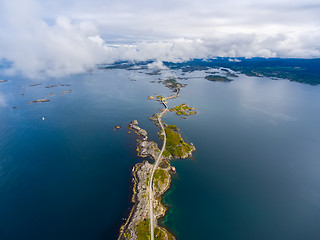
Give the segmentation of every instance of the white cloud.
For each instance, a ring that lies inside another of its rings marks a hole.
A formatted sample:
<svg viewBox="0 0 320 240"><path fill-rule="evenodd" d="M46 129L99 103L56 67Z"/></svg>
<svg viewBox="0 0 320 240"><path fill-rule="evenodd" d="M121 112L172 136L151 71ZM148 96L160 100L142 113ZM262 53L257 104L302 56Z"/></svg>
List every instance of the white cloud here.
<svg viewBox="0 0 320 240"><path fill-rule="evenodd" d="M156 2L143 0L130 1L126 0L117 1L99 0L42 1L38 0L2 0L0 4L0 59L6 59L13 62L12 68L6 73L21 73L31 78L42 76L59 76L81 72L93 67L99 63L109 63L119 60L142 60L157 59L161 61L183 61L192 58L203 58L217 56L242 57L320 57L320 5L317 0L306 0L302 2L295 0L275 0L263 1L245 0L241 1L223 0L201 0L197 1L185 0L165 0Z"/></svg>
<svg viewBox="0 0 320 240"><path fill-rule="evenodd" d="M13 67L8 71L16 73L20 72L30 78L38 77L42 75L47 76L61 76L65 74L77 73L89 68L93 67L98 63L104 60L105 56L102 50L102 46L97 37L97 31L94 25L89 22L73 22L69 18L58 16L51 26L43 20L37 17L37 11L35 11L31 1L29 0L31 7L25 6L27 11L20 15L20 9L12 9L11 3L6 2L2 5L9 11L5 13L3 23L1 27L1 33L0 48L1 50L0 57L13 62Z"/></svg>
<svg viewBox="0 0 320 240"><path fill-rule="evenodd" d="M148 69L155 70L159 70L168 69L163 63L161 60L157 60L147 65Z"/></svg>

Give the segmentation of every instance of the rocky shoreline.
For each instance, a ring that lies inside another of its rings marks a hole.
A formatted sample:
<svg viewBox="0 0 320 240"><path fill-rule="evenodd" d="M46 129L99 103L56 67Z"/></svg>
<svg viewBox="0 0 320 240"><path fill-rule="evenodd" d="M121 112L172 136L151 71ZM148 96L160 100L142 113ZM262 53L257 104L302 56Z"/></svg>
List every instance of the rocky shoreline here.
<svg viewBox="0 0 320 240"><path fill-rule="evenodd" d="M154 114L150 119L161 129L158 134L159 138L164 141L160 151L157 143L149 140L147 131L139 127L137 120L130 121L128 128L136 133L137 137L137 155L144 158L149 157L153 160L153 164L146 160L141 163L135 164L132 172L134 184L133 187L133 194L132 198L133 206L125 223L121 226L118 240L132 239L133 240L176 240L175 236L171 233L163 226L159 226L158 222L159 218L164 217L168 208L162 204L162 196L170 187L172 174L175 174L175 168L170 165L170 160L175 159L192 157L192 152L196 150L193 144L186 143L182 138L181 134L176 131L181 130L174 125L167 125L161 122L161 117L169 111L166 100L178 97L179 87L173 91L175 94L166 98L161 96L153 97L148 97L148 99L155 99L163 104L165 108L159 113Z"/></svg>
<svg viewBox="0 0 320 240"><path fill-rule="evenodd" d="M131 210L128 218L124 225L120 229L119 239L138 239L137 230L137 225L149 217L148 198L148 189L149 175L153 165L146 161L142 161L144 162L135 164L134 169L132 173L134 181L132 201L134 205ZM129 129L134 131L137 134L138 138L137 148L138 156L143 157L151 157L154 161L160 152L160 150L155 142L148 140L147 131L138 126L138 122L135 120L128 125ZM165 168L160 167L155 171L163 171L166 176L164 181L155 181L158 185L156 186L155 213L156 219L157 219L165 215L166 209L161 202L161 195L170 188L171 180L171 174L172 170L170 164L167 164ZM165 229L157 226L158 230L163 237L160 239L175 239L174 236Z"/></svg>
<svg viewBox="0 0 320 240"><path fill-rule="evenodd" d="M142 234L140 226L149 219L148 186L150 173L153 165L147 161L142 161L144 162L135 164L132 172L134 184L133 187L133 195L131 200L134 204L124 225L121 226L118 240L127 239L150 239L150 233L147 228ZM171 182L171 174L175 173L175 169L170 164L170 160L173 156L163 156L159 167L155 170L153 187L155 192L154 211L154 215L157 220L165 215L167 208L162 203L162 195L170 188ZM147 131L138 126L138 122L135 120L128 124L128 128L136 133L137 137L137 155L141 157L150 157L153 161L158 157L160 150L157 143L149 140ZM159 239L172 240L176 239L172 233L157 224L155 228L155 239ZM195 148L192 144L192 150L184 155L182 158L190 157Z"/></svg>

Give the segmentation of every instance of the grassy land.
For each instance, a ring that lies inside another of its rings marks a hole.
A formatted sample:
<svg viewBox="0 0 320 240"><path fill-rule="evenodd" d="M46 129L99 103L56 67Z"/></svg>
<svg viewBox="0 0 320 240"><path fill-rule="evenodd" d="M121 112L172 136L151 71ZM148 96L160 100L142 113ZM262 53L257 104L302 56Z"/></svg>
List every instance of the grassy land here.
<svg viewBox="0 0 320 240"><path fill-rule="evenodd" d="M177 106L176 106L170 109L170 111L174 112L178 115L186 116L193 115L197 113L195 110L194 112L195 108L191 107L190 107L186 104L182 104ZM170 125L173 126L175 125Z"/></svg>
<svg viewBox="0 0 320 240"><path fill-rule="evenodd" d="M154 175L154 179L157 180L158 180L162 183L164 183L164 182L167 177L165 170L161 169L157 169L156 171L155 169Z"/></svg>
<svg viewBox="0 0 320 240"><path fill-rule="evenodd" d="M166 150L175 158L182 158L186 153L190 152L192 148L191 145L190 145L183 141L181 135L175 132L171 129L167 127L166 126L165 130L167 138L166 145Z"/></svg>
<svg viewBox="0 0 320 240"><path fill-rule="evenodd" d="M171 156L170 152L168 150L164 150L162 155L164 155L162 156L166 158Z"/></svg>
<svg viewBox="0 0 320 240"><path fill-rule="evenodd" d="M161 96L163 95L159 95L155 97L159 100L160 100L165 97Z"/></svg>
<svg viewBox="0 0 320 240"><path fill-rule="evenodd" d="M150 238L150 221L149 219L145 219L142 221L136 226L137 240L149 240Z"/></svg>
<svg viewBox="0 0 320 240"><path fill-rule="evenodd" d="M165 181L167 177L166 172L162 169L157 169L154 174L154 184L156 188L157 188L159 192L160 191L160 187Z"/></svg>
<svg viewBox="0 0 320 240"><path fill-rule="evenodd" d="M160 228L156 228L154 232L155 236L154 236L156 240L160 240L165 239L166 235L164 231L163 232Z"/></svg>
<svg viewBox="0 0 320 240"><path fill-rule="evenodd" d="M128 230L124 233L124 237L127 239L131 239L132 237L132 236Z"/></svg>
<svg viewBox="0 0 320 240"><path fill-rule="evenodd" d="M173 130L174 131L180 131L180 129L175 125L168 125L167 127Z"/></svg>

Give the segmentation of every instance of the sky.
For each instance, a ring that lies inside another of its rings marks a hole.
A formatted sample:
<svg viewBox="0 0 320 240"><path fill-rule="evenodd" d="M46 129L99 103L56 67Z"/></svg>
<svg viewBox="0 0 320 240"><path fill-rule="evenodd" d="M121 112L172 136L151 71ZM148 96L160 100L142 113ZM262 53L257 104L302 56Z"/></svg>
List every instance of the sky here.
<svg viewBox="0 0 320 240"><path fill-rule="evenodd" d="M51 77L59 77L69 74L79 73L95 67L97 64L114 62L120 60L140 61L145 60L172 61L183 61L194 58L231 57L284 57L313 58L320 57L320 4L319 0L216 0L163 0L159 1L145 0L119 0L115 1L103 0L57 0L53 1L43 0L0 0L0 62L10 62L10 67L2 70L2 74L20 74L28 78Z"/></svg>

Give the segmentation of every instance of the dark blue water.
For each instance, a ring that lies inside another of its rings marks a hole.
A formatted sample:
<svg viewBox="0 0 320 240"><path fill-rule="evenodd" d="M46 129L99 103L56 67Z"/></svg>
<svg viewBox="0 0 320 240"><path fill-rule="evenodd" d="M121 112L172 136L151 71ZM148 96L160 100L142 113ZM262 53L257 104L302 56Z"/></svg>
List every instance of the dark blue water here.
<svg viewBox="0 0 320 240"><path fill-rule="evenodd" d="M165 199L172 207L164 223L181 239L320 239L320 125L320 88L289 82L243 76L230 83L216 83L197 78L186 80L188 86L182 90L180 98L170 101L169 106L186 102L198 109L199 114L184 120L170 113L164 117L165 122L176 124L182 129L183 137L198 148L193 160L178 160L173 163L178 173L174 178L172 190L168 192ZM148 82L159 77L142 74L137 71L114 70L73 76L61 79L50 79L41 86L29 87L34 82L21 78L12 78L0 86L0 239L116 239L122 218L127 216L130 206L131 168L140 159L135 156L135 136L127 133L127 123L136 118L155 140L157 128L147 118L163 107L157 103L146 100L147 96L155 93L169 95L169 90L160 85ZM47 103L26 104L27 102L47 96L48 93L58 93ZM55 83L71 83L71 87L43 88ZM117 131L112 130L116 124L123 127ZM69 89L74 90L69 94L59 94Z"/></svg>
<svg viewBox="0 0 320 240"><path fill-rule="evenodd" d="M191 119L184 121L173 116L167 117L170 121L174 121L183 131L184 136L195 144L197 151L194 155L194 160L174 162L178 173L175 178L173 191L168 192L165 199L172 207L165 223L175 232L180 239L320 239L320 157L320 107L319 102L320 88L284 81L272 81L268 79L242 77L229 84L208 82L195 79L189 81L189 85L182 93L179 101L189 103L198 108L199 114Z"/></svg>
<svg viewBox="0 0 320 240"><path fill-rule="evenodd" d="M3 104L0 109L0 239L116 239L122 219L126 216L130 207L131 168L138 160L135 150L135 136L127 134L127 124L135 118L153 134L156 135L156 127L148 119L160 105L146 101L148 91L154 91L161 86L148 83L130 81L127 71L106 72L99 72L44 82L43 86L29 87L33 82L22 79L13 79L0 85ZM58 93L54 96L49 96L51 102L28 104L27 102L47 96L48 93ZM56 83L69 83L73 86L50 88L43 87ZM72 93L63 95L59 93L72 88ZM117 124L123 127L117 131L112 130ZM18 109L11 108L19 105ZM17 94L23 91L24 95ZM170 92L163 88L164 92Z"/></svg>

